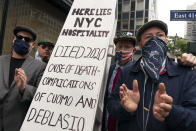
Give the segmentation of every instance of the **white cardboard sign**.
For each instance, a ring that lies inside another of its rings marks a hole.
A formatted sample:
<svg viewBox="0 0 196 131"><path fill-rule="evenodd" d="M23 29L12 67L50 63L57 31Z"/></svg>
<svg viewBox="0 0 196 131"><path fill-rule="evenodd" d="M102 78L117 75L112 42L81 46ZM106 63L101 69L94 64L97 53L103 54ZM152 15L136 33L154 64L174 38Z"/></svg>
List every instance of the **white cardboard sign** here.
<svg viewBox="0 0 196 131"><path fill-rule="evenodd" d="M115 16L116 0L74 0L74 2L57 41L50 60L47 66L38 88L35 94L20 131L92 131L95 118L96 111L103 78L109 43L110 40L113 36L113 30L115 23Z"/></svg>

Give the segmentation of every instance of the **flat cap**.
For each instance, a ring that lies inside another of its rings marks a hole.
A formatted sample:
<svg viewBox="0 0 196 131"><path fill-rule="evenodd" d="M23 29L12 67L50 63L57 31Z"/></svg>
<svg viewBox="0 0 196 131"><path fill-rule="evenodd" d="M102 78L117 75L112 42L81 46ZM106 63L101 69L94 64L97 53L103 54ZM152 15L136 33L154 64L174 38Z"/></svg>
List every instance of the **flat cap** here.
<svg viewBox="0 0 196 131"><path fill-rule="evenodd" d="M131 42L129 43L135 46L136 44L136 38L133 36L121 33L117 35L116 36L113 41L114 41L115 46L119 41L126 41Z"/></svg>
<svg viewBox="0 0 196 131"><path fill-rule="evenodd" d="M167 24L162 21L158 20L154 20L150 21L146 23L138 29L136 36L137 41L140 41L141 39L141 35L148 29L152 27L157 27L164 31L166 36L167 36L168 32L168 29Z"/></svg>
<svg viewBox="0 0 196 131"><path fill-rule="evenodd" d="M49 46L53 48L54 48L54 43L49 40L45 39L43 39L38 42L38 46L43 45Z"/></svg>
<svg viewBox="0 0 196 131"><path fill-rule="evenodd" d="M32 29L26 26L22 26L24 25L20 26L16 26L13 31L14 35L17 35L18 32L23 31L27 32L31 34L34 41L35 41L37 36L36 32Z"/></svg>

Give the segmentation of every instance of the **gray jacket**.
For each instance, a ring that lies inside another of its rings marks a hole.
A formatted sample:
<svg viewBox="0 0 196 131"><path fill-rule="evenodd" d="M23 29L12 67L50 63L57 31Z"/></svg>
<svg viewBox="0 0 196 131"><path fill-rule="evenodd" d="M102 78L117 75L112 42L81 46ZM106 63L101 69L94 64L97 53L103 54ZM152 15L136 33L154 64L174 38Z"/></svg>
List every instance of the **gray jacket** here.
<svg viewBox="0 0 196 131"><path fill-rule="evenodd" d="M26 58L21 68L25 71L27 78L27 84L24 92L22 96L19 92L19 90L16 86L14 80L9 88L9 72L11 55L7 55L5 56L0 56L0 131L2 131L2 127L4 127L4 131L19 131L20 128L24 119L30 104L33 98L35 92L38 86L44 71L46 65L44 63L34 59L33 57L29 56Z"/></svg>

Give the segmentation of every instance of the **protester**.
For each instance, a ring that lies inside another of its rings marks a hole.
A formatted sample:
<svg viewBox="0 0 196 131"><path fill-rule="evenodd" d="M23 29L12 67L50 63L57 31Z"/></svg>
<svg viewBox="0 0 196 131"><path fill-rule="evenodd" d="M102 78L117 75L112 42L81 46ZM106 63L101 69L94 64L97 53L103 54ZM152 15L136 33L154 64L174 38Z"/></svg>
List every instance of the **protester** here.
<svg viewBox="0 0 196 131"><path fill-rule="evenodd" d="M24 26L18 26L13 30L14 36L12 50L11 54L3 56L0 56L0 72L1 70L0 79L0 131L19 131L28 109L31 102L34 94L37 88L40 81L45 68L45 64L41 62L36 60L32 57L29 54L34 46L36 38L36 33L31 28Z"/></svg>
<svg viewBox="0 0 196 131"><path fill-rule="evenodd" d="M145 24L138 30L136 38L139 46L142 50L142 54L141 58L134 63L134 64L123 69L120 74L117 81L115 90L112 93L108 101L108 111L114 118L118 120L118 131L196 131L196 73L191 70L187 67L182 66L174 62L167 57L167 52L168 48L166 42L166 37L168 33L167 25L163 22L158 20L154 20Z"/></svg>
<svg viewBox="0 0 196 131"><path fill-rule="evenodd" d="M105 90L104 107L103 118L102 127L102 131L115 131L116 129L116 120L114 119L110 116L108 116L108 114L105 107L106 107L107 103L108 96L112 91L114 89L117 78L122 68L124 68L124 66L127 66L135 62L132 57L136 50L135 46L136 42L136 41L135 37L125 34L120 33L122 34L118 35L114 38L114 43L116 47L115 50L115 64L111 65L109 71L109 75L108 77L106 91Z"/></svg>
<svg viewBox="0 0 196 131"><path fill-rule="evenodd" d="M38 42L38 44L37 51L35 55L35 59L41 60L42 61L46 63L48 63L49 60L53 49L54 47L54 45L51 41L47 40L42 40Z"/></svg>

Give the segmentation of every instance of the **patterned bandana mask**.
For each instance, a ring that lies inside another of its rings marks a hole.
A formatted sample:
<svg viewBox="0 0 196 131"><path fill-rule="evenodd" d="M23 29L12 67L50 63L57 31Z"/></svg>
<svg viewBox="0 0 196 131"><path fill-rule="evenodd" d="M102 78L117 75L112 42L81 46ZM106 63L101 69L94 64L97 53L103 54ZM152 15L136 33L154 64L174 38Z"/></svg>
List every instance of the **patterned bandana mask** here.
<svg viewBox="0 0 196 131"><path fill-rule="evenodd" d="M150 78L152 78L153 81L158 82L159 80L161 69L163 68L165 59L166 59L166 55L168 48L165 42L157 37L153 37L148 41L147 42L142 49L142 66L143 68L147 73Z"/></svg>

